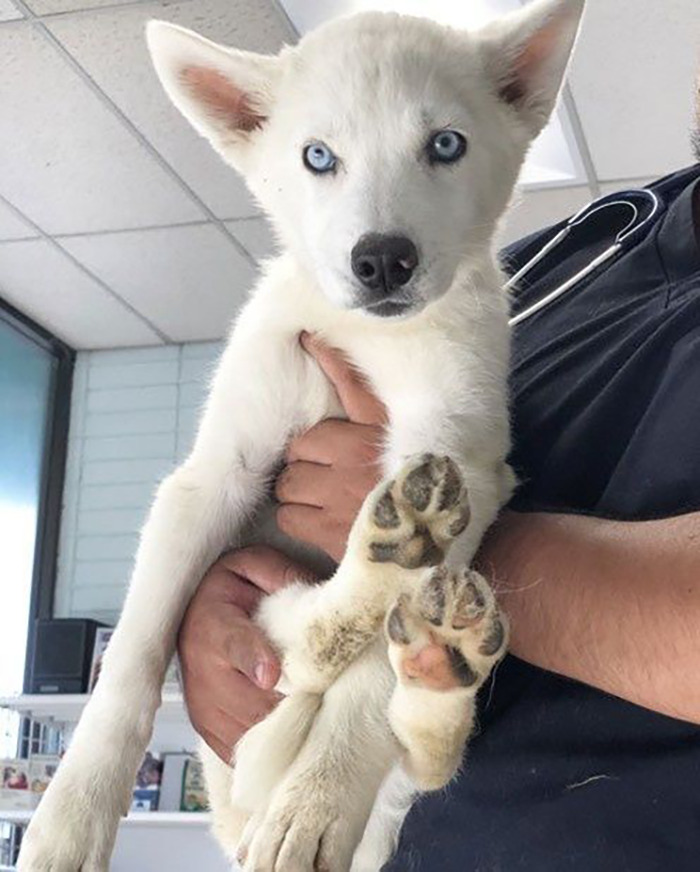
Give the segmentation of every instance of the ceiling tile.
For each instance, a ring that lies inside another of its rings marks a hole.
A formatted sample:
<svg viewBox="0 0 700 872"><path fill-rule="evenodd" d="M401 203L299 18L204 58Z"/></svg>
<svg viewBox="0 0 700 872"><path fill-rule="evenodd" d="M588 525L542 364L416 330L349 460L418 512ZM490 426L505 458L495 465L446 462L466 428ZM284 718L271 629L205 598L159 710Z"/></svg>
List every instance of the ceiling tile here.
<svg viewBox="0 0 700 872"><path fill-rule="evenodd" d="M0 0L0 22L24 18L22 14L10 0Z"/></svg>
<svg viewBox="0 0 700 872"><path fill-rule="evenodd" d="M37 15L47 15L78 10L92 9L107 6L112 6L124 3L133 3L135 0L25 0L29 8Z"/></svg>
<svg viewBox="0 0 700 872"><path fill-rule="evenodd" d="M252 218L225 222L227 227L236 237L253 257L258 261L274 255L278 249L270 224L265 218Z"/></svg>
<svg viewBox="0 0 700 872"><path fill-rule="evenodd" d="M140 319L126 309L49 242L42 240L0 243L0 295L17 308L76 349L100 348L157 344L161 341Z"/></svg>
<svg viewBox="0 0 700 872"><path fill-rule="evenodd" d="M61 241L68 250L172 339L178 341L216 339L225 335L230 321L244 300L255 279L255 271L220 230L213 225L195 226L69 238Z"/></svg>
<svg viewBox="0 0 700 872"><path fill-rule="evenodd" d="M698 0L666 0L662 3L633 0L589 2L582 34L572 68L570 82L598 175L603 180L657 176L692 163L689 136L693 115L693 100L700 56L700 42L698 38Z"/></svg>
<svg viewBox="0 0 700 872"><path fill-rule="evenodd" d="M35 237L38 235L29 224L25 223L12 209L0 200L0 241L5 240Z"/></svg>
<svg viewBox="0 0 700 872"><path fill-rule="evenodd" d="M0 167L0 193L49 234L132 227L197 220L204 214L103 104L47 40L26 22L0 27L0 56L4 59L0 81Z"/></svg>
<svg viewBox="0 0 700 872"><path fill-rule="evenodd" d="M152 2L112 10L98 14L73 16L66 20L49 21L50 29L98 84L123 111L218 217L231 218L254 215L257 211L241 179L190 126L170 102L157 79L147 52L144 34L145 23L155 16L195 29L208 37L231 45L264 52L274 52L291 36L283 18L271 3L262 3L257 0L190 0L164 5Z"/></svg>
<svg viewBox="0 0 700 872"><path fill-rule="evenodd" d="M502 244L507 244L546 227L572 215L592 200L588 186L580 186L571 188L555 188L521 194L507 217L502 236Z"/></svg>

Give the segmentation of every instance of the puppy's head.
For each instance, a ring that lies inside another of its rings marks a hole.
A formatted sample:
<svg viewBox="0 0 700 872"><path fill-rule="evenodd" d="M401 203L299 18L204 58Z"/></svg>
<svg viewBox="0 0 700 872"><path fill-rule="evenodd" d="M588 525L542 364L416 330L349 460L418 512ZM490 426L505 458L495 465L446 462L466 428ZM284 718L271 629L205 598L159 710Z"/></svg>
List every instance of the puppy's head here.
<svg viewBox="0 0 700 872"><path fill-rule="evenodd" d="M228 163L240 171L273 223L283 243L314 274L323 293L338 307L360 309L375 317L407 317L447 292L462 261L491 245L495 227L510 198L528 148L547 121L555 105L579 25L584 0L538 0L476 33L452 29L425 20L384 13L367 13L331 22L273 58L223 47L179 27L155 20L148 25L148 42L158 75L173 102Z"/></svg>

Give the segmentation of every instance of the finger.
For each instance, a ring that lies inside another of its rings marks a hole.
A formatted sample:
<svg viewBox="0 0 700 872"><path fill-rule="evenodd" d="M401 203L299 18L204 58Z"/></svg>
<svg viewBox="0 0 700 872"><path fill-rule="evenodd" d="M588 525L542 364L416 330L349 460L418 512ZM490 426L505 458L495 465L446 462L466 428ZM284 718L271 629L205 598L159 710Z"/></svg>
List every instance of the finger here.
<svg viewBox="0 0 700 872"><path fill-rule="evenodd" d="M311 581L317 580L311 569L291 559L284 554L269 546L255 545L227 553L222 559L229 570L243 578L266 593L271 594L298 580Z"/></svg>
<svg viewBox="0 0 700 872"><path fill-rule="evenodd" d="M226 676L222 679L217 677L216 684L209 689L207 695L206 700L216 699L216 705L207 709L207 714L212 716L212 724L207 723L208 727L213 728L214 715L230 720L236 720L243 728L248 728L261 720L269 714L283 697L274 691L262 690L240 673L236 672L231 672L230 676Z"/></svg>
<svg viewBox="0 0 700 872"><path fill-rule="evenodd" d="M262 689L272 689L280 678L280 663L277 655L264 633L248 616L241 612L231 619L225 645L225 655L229 663Z"/></svg>
<svg viewBox="0 0 700 872"><path fill-rule="evenodd" d="M385 406L374 394L362 374L348 362L341 352L327 345L315 335L304 332L301 336L302 346L316 361L328 379L333 384L343 407L350 420L358 423L386 425L388 418Z"/></svg>
<svg viewBox="0 0 700 872"><path fill-rule="evenodd" d="M231 572L221 559L212 574L205 579L206 587L201 587L199 595L213 598L222 603L236 607L249 615L255 612L263 595L263 591L257 586L251 583L238 573Z"/></svg>
<svg viewBox="0 0 700 872"><path fill-rule="evenodd" d="M243 733L270 713L284 696L275 692L261 690L240 673L232 669L225 675L208 673L210 681L198 680L197 676L186 674L184 684L185 700L190 718L197 731L223 759L230 759L230 751Z"/></svg>
<svg viewBox="0 0 700 872"><path fill-rule="evenodd" d="M289 443L286 454L288 464L301 460L327 466L341 466L350 463L372 465L378 462L381 454L383 431L375 425L363 425L339 419L328 419L318 423Z"/></svg>
<svg viewBox="0 0 700 872"><path fill-rule="evenodd" d="M277 479L275 485L275 493L277 500L281 503L294 503L319 508L327 504L329 490L333 485L334 477L330 467L320 464L298 461L287 465Z"/></svg>
<svg viewBox="0 0 700 872"><path fill-rule="evenodd" d="M278 507L276 518L279 529L286 534L297 540L321 549L335 560L339 560L344 552L347 537L339 532L338 528L324 510L308 506L292 504L286 504Z"/></svg>
<svg viewBox="0 0 700 872"><path fill-rule="evenodd" d="M199 726L193 721L196 731L213 752L227 765L231 765L233 754L233 748L244 731L237 729L237 725L226 725L223 734L226 736L223 739L203 726Z"/></svg>

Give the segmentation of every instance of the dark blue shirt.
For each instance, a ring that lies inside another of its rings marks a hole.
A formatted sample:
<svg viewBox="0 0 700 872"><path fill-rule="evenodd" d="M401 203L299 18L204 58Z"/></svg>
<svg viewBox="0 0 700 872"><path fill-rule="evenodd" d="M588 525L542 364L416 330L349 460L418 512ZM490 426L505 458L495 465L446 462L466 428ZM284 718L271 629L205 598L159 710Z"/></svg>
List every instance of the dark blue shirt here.
<svg viewBox="0 0 700 872"><path fill-rule="evenodd" d="M700 179L700 165L653 184L663 207L633 247L566 295L514 329L513 384L514 463L523 482L512 505L520 511L555 511L638 521L700 510L700 256L693 223L693 196ZM462 776L443 793L422 797L407 817L397 855L386 872L694 872L700 871L700 729L507 657L493 683L482 692L478 733L470 744ZM522 283L513 300L516 313L558 286L609 245L624 219L612 209L591 219ZM510 271L527 262L563 224L523 240L504 254Z"/></svg>

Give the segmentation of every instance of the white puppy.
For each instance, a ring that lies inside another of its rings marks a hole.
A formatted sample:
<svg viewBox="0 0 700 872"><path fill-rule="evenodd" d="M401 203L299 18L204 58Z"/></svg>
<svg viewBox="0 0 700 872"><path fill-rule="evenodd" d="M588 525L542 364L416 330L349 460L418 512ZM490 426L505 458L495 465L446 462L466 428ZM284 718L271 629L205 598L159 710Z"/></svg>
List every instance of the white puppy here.
<svg viewBox="0 0 700 872"><path fill-rule="evenodd" d="M540 0L474 34L399 15L371 13L330 23L273 58L225 48L173 25L151 22L147 36L158 74L175 105L246 180L277 229L285 254L269 264L235 325L216 374L193 451L185 463L162 483L141 538L130 590L97 686L66 755L25 836L19 866L21 872L105 872L120 818L128 810L134 776L150 737L163 679L184 610L202 574L225 548L261 540L304 553L271 524L270 484L291 436L342 410L331 387L298 343L300 330L314 331L348 355L388 408L389 425L382 459L387 479L367 500L350 538L346 557L329 582L317 587L297 585L267 600L258 617L282 653L286 701L237 748L235 787L229 768L205 754L217 833L226 848L255 872L378 870L389 855L413 789L436 789L453 777L472 727L475 693L504 649L506 633L487 583L468 568L482 535L511 491L507 398L508 306L493 240L530 144L551 115L577 32L584 0ZM443 644L453 668L450 687L443 690L407 677L403 664L428 644ZM319 555L305 554L320 570L333 571Z"/></svg>

